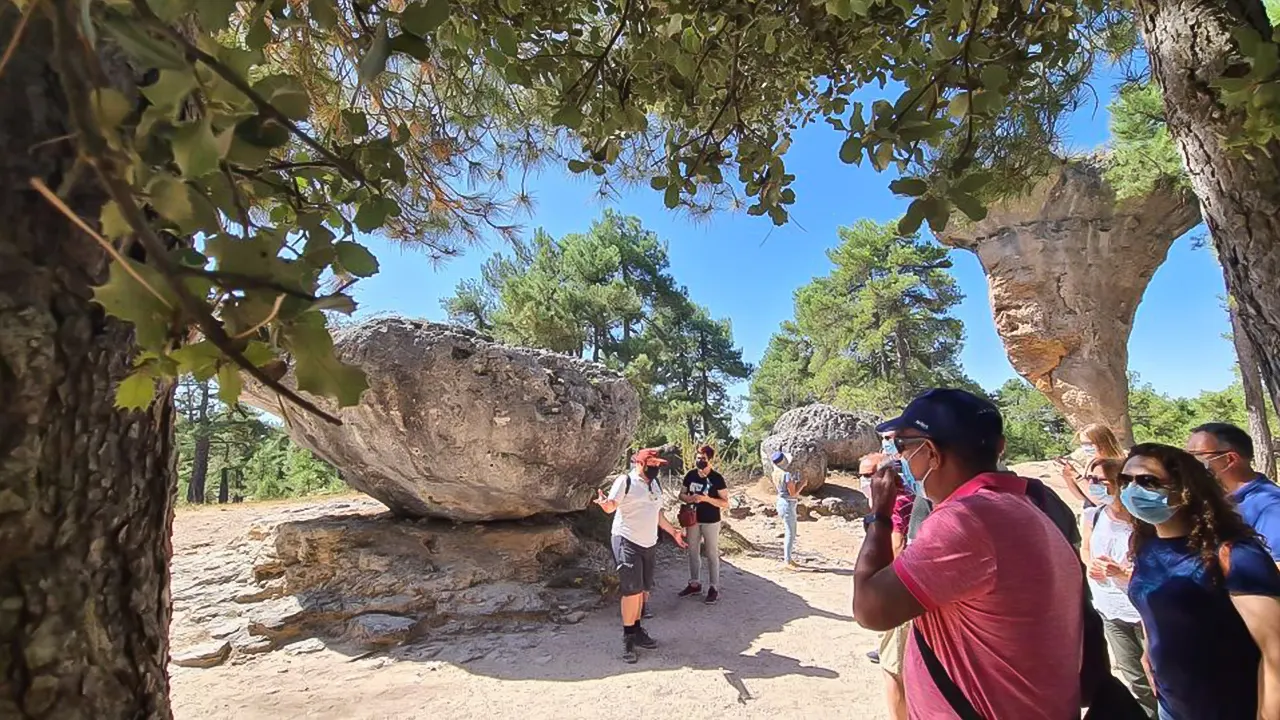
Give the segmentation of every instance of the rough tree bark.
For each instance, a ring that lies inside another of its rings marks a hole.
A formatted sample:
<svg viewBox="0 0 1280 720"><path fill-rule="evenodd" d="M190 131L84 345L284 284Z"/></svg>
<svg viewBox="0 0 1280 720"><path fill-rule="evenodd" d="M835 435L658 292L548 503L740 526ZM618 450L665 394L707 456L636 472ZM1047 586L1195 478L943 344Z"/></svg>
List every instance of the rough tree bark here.
<svg viewBox="0 0 1280 720"><path fill-rule="evenodd" d="M1219 77L1237 75L1243 60L1231 35L1233 29L1248 25L1267 38L1272 33L1262 0L1136 0L1135 8L1155 79L1162 89L1168 126L1181 152L1226 276L1227 289L1235 302L1242 329L1256 351L1262 376L1280 413L1280 142L1275 141L1246 155L1226 147L1226 141L1238 135L1240 116L1224 107L1211 83Z"/></svg>
<svg viewBox="0 0 1280 720"><path fill-rule="evenodd" d="M100 249L29 188L28 179L37 176L56 189L71 170L75 148L51 59L59 52L81 52L83 48L56 48L43 14L36 11L16 54L0 77L0 315L0 717L73 719L170 718L166 669L169 610L168 561L172 501L175 488L172 460L172 404L163 398L147 412L119 412L114 407L114 387L130 368L131 327L106 317L91 301L91 286L105 279L106 261ZM81 180L66 201L81 216L95 219L102 200L92 182ZM13 3L0 4L0 37L7 46L19 17Z"/></svg>
<svg viewBox="0 0 1280 720"><path fill-rule="evenodd" d="M1266 411L1266 397L1263 390L1264 386L1259 373L1259 361L1254 348L1241 327L1237 312L1229 308L1234 343L1237 353L1242 382L1248 422L1248 430L1254 441L1255 467L1269 477L1275 477L1275 456L1269 424Z"/></svg>
<svg viewBox="0 0 1280 720"><path fill-rule="evenodd" d="M1147 196L1119 200L1103 177L1100 157L1065 161L1058 172L1042 181L1027 196L994 205L983 222L953 222L939 239L948 245L977 253L986 274L995 324L1014 369L1048 398L1077 430L1093 422L1108 425L1125 444L1132 436L1128 407L1127 346L1136 309L1156 269L1164 262L1172 242L1199 222L1198 207L1191 193L1162 185Z"/></svg>

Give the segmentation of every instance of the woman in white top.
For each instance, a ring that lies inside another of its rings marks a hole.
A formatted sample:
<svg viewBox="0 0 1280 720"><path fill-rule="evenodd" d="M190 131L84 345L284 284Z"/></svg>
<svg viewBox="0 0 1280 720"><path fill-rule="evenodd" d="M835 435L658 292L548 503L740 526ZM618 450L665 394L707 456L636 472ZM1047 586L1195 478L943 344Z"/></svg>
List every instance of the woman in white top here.
<svg viewBox="0 0 1280 720"><path fill-rule="evenodd" d="M1114 663L1139 702L1153 718L1157 711L1156 700L1142 662L1145 642L1139 614L1126 593L1133 568L1130 554L1131 516L1119 499L1119 477L1124 461L1097 457L1087 465L1085 475L1089 499L1094 504L1082 513L1082 556L1088 571L1088 579L1093 604L1103 619L1105 633L1112 649Z"/></svg>

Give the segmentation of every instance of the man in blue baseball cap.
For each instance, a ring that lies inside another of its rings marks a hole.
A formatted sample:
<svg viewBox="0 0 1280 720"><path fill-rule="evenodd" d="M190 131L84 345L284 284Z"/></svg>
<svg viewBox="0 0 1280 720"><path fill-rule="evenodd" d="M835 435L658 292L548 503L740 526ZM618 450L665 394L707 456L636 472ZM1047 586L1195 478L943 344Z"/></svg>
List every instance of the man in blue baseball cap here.
<svg viewBox="0 0 1280 720"><path fill-rule="evenodd" d="M1079 717L1081 689L1083 574L1077 555L1059 527L1028 497L1028 480L996 470L1004 448L1003 423L998 409L988 400L958 389L933 389L915 398L898 417L877 426L877 431L890 437L902 476L886 461L871 481L872 515L867 518L867 532L854 574L854 614L859 623L872 630L888 630L911 620L913 627L904 670L907 703L912 717L1061 718ZM914 540L894 559L889 514L901 487L930 499L934 506Z"/></svg>

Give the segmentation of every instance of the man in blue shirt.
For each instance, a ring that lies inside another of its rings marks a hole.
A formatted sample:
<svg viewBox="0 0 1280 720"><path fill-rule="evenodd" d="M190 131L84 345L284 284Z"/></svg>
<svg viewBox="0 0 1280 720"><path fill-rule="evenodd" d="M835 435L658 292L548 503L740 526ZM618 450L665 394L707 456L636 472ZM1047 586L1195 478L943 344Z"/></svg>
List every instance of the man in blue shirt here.
<svg viewBox="0 0 1280 720"><path fill-rule="evenodd" d="M1230 423L1207 423L1192 430L1186 449L1206 466L1222 485L1227 494L1235 501L1242 516L1265 540L1273 560L1280 564L1280 487L1253 468L1254 451L1252 439L1246 431Z"/></svg>

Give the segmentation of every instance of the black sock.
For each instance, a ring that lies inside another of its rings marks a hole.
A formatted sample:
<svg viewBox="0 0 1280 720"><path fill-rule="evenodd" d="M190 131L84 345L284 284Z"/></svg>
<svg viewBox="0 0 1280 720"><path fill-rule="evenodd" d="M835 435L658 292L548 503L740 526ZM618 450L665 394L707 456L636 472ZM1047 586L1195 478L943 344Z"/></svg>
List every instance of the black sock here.
<svg viewBox="0 0 1280 720"><path fill-rule="evenodd" d="M634 635L637 631L639 627L638 623L631 626L623 626L624 637L628 637Z"/></svg>

